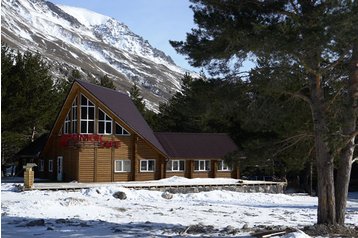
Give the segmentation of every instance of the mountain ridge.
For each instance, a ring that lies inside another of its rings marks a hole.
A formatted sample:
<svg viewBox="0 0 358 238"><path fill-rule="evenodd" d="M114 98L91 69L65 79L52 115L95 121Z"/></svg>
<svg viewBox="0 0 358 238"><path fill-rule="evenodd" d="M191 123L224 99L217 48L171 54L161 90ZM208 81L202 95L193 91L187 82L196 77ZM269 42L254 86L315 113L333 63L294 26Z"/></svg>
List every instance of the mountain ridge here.
<svg viewBox="0 0 358 238"><path fill-rule="evenodd" d="M66 78L71 70L78 69L84 77L97 78L106 75L113 79L115 84L120 91L127 92L133 84L137 84L141 89L147 108L157 112L160 103L165 102L176 92L181 90L181 78L188 71L175 65L173 60L163 52L151 46L147 40L131 31L126 25L113 18L86 9L54 4L48 1L38 0L2 0L1 16L2 22L2 42L7 43L10 47L23 51L28 50L40 53L53 66L52 71L55 78Z"/></svg>

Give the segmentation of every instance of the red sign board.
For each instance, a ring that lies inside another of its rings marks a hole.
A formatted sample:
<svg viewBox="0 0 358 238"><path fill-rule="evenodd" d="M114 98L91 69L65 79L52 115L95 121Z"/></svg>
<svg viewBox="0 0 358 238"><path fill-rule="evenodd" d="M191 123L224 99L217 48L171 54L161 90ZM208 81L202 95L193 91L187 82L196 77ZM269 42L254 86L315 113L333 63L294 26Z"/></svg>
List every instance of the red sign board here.
<svg viewBox="0 0 358 238"><path fill-rule="evenodd" d="M103 135L93 134L62 134L61 137L60 141L60 145L64 147L73 146L78 146L92 144L93 146L109 148L113 148L112 147L116 148L120 147L120 141L107 141L103 140Z"/></svg>

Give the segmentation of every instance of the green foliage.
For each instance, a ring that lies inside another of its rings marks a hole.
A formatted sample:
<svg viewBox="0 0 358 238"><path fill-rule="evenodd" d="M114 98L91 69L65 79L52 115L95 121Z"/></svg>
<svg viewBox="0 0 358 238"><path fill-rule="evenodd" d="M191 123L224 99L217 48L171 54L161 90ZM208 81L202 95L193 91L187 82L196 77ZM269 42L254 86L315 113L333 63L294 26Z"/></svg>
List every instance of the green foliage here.
<svg viewBox="0 0 358 238"><path fill-rule="evenodd" d="M246 119L243 128L253 133L272 136L262 136L243 145L252 158L264 153L275 155L283 163L295 165L298 170L303 168L306 161L311 159L313 146L313 121L310 107L307 102L311 103L315 96L311 90L314 83L324 92L318 103L323 108L327 132L324 137L329 146L331 153L335 156L346 140L342 132L346 121L357 117L346 110L350 107L348 82L348 65L353 47L353 43L357 41L358 2L348 1L245 1L191 0L197 27L187 34L186 42L171 41L172 46L179 52L188 56L193 66L205 66L210 73L220 75L238 75L240 64L254 54L257 61L257 67L251 71L247 83L251 87L249 91L252 102L248 108L247 115L251 115L251 119Z"/></svg>
<svg viewBox="0 0 358 238"><path fill-rule="evenodd" d="M131 88L130 91L130 97L133 102L136 106L139 111L140 111L143 116L145 112L145 103L142 96L141 95L139 88L135 83Z"/></svg>
<svg viewBox="0 0 358 238"><path fill-rule="evenodd" d="M104 75L104 76L100 78L99 85L101 86L115 90L116 88L113 82L114 81L107 76L109 75Z"/></svg>
<svg viewBox="0 0 358 238"><path fill-rule="evenodd" d="M2 45L2 70L1 74L2 100L2 111L1 115L2 123L2 148L5 150L3 154L3 159L8 159L25 144L30 141L33 130L35 130L37 134L41 134L46 131L50 130L59 107L59 97L49 73L49 67L41 58L39 54L33 54L29 52L22 54L18 52L16 54L10 50L4 45Z"/></svg>

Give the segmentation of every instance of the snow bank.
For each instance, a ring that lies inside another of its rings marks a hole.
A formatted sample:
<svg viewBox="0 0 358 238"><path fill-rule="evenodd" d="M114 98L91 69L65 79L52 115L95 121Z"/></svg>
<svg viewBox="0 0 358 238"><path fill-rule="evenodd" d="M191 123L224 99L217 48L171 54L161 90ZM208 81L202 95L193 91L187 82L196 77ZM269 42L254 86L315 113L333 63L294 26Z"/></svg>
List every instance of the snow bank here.
<svg viewBox="0 0 358 238"><path fill-rule="evenodd" d="M142 237L165 236L179 235L186 227L200 224L205 227L214 227L213 231L220 232L208 236L217 236L229 226L242 232L234 237L249 235L248 231L242 230L242 227L254 228L256 226L274 226L301 227L314 224L316 220L317 198L299 194L281 194L243 193L227 191L215 191L186 194L173 194L173 199L164 199L160 191L137 190L125 188L119 184L106 184L100 187L79 190L74 192L60 191L34 191L19 192L14 188L14 184L9 183L1 185L2 207L2 236L7 237L19 237L25 234L32 236L40 233L46 237L76 236L107 237L132 237L136 234ZM346 219L347 223L358 224L358 201L354 199L349 199ZM162 183L188 183L187 178L173 177L160 181ZM298 231L286 235L285 238L307 238L308 236ZM40 220L41 227L27 227L28 222L44 219L44 222ZM123 201L112 196L119 191L124 192L127 198ZM357 194L350 194L353 198ZM196 181L202 183L202 179Z"/></svg>

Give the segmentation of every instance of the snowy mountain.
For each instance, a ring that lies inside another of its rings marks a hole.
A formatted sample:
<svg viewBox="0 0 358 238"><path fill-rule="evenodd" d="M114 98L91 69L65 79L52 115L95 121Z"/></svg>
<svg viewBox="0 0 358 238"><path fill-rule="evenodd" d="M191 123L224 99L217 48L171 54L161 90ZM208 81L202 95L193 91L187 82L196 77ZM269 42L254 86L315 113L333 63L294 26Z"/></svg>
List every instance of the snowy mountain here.
<svg viewBox="0 0 358 238"><path fill-rule="evenodd" d="M158 109L159 102L165 101L181 88L180 78L187 71L177 66L172 59L161 51L151 46L149 42L134 33L124 24L113 18L84 9L60 5L58 6L50 2L41 0L2 0L1 13L1 30L2 42L7 43L9 47L23 51L28 50L39 53L50 62L54 76L58 78L64 78L73 69L78 69L86 78L93 77L98 78L106 74L113 79L119 90L126 91L135 83L141 88L148 107L154 110Z"/></svg>

